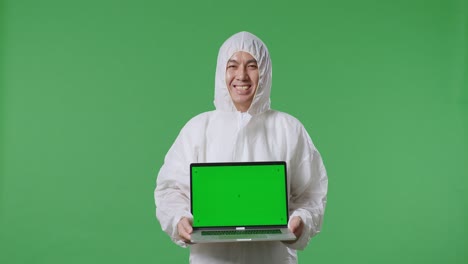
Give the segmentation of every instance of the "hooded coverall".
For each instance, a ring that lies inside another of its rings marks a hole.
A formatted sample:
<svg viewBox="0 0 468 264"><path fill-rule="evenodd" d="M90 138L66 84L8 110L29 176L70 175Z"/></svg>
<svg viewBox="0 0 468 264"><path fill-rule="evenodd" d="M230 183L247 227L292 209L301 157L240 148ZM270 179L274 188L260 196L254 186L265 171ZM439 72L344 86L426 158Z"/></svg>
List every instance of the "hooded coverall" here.
<svg viewBox="0 0 468 264"><path fill-rule="evenodd" d="M183 128L167 154L158 175L154 194L156 205L156 215L163 229L175 243L183 247L187 246L178 235L177 224L182 217L192 218L190 211L190 179L189 164L196 162L282 161L287 161L289 205L290 219L295 216L299 216L304 224L302 235L292 245L280 241L268 242L243 242L196 244L190 245L190 263L208 264L213 263L297 263L296 249L304 249L312 236L318 233L321 229L325 206L328 180L324 166L320 155L302 124L295 118L285 113L270 109L270 95L272 74L271 61L267 48L259 38L247 32L240 32L229 38L221 47L218 55L215 84L215 110L200 114L191 119ZM227 61L237 51L249 52L257 61L259 73L258 86L251 105L247 112L242 113L237 110L230 96L225 79Z"/></svg>

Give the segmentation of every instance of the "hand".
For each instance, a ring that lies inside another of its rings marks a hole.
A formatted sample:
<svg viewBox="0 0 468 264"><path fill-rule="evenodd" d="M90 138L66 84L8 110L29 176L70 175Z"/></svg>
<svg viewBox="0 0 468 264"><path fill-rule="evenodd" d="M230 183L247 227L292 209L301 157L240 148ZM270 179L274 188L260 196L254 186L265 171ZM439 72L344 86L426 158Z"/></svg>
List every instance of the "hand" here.
<svg viewBox="0 0 468 264"><path fill-rule="evenodd" d="M191 234L193 230L192 225L189 219L185 217L184 217L177 223L178 233L182 240L187 243L190 243L191 238L190 234Z"/></svg>
<svg viewBox="0 0 468 264"><path fill-rule="evenodd" d="M289 229L293 232L296 237L297 238L298 238L302 235L304 224L300 216L294 216L290 221L289 225Z"/></svg>

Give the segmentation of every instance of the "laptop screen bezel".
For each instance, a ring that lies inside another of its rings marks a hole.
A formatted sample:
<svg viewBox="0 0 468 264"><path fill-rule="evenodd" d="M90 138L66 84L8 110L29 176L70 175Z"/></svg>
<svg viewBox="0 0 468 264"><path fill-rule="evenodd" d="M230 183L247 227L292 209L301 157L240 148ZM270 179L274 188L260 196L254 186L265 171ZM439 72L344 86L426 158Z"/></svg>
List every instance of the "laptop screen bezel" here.
<svg viewBox="0 0 468 264"><path fill-rule="evenodd" d="M261 225L229 226L193 226L193 230L208 230L212 229L223 230L235 230L240 228L251 229L255 229L260 228L264 229L271 228L282 228L287 227L289 220L288 182L287 167L287 163L284 161L258 161L254 162L217 162L195 163L191 163L190 166L190 211L193 216L193 202L192 177L193 167L199 167L222 166L251 166L278 165L282 165L284 168L284 172L286 208L286 213L285 211L286 219L286 224L276 225Z"/></svg>

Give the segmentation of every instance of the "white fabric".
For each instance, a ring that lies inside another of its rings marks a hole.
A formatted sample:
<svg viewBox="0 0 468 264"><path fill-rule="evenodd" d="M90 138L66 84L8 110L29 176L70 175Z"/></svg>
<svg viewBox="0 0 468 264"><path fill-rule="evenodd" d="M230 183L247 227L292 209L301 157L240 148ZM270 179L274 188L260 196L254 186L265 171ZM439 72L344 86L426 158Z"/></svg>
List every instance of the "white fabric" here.
<svg viewBox="0 0 468 264"><path fill-rule="evenodd" d="M216 73L215 96L216 110L200 114L189 121L181 131L165 158L164 164L160 170L155 191L156 213L162 228L174 242L183 247L188 246L178 237L177 224L182 217L192 218L190 213L189 164L193 162L269 161L287 161L290 219L294 216L300 216L304 223L304 229L301 237L293 245L280 242L251 242L200 244L190 245L190 263L297 263L296 249L304 249L311 237L320 231L325 207L328 181L321 157L303 126L298 120L287 114L270 109L271 63L267 48L258 38L246 31L236 34L227 40L220 49ZM257 60L260 73L258 89L248 113L241 113L237 111L231 99L224 80L227 60L237 51L247 51Z"/></svg>

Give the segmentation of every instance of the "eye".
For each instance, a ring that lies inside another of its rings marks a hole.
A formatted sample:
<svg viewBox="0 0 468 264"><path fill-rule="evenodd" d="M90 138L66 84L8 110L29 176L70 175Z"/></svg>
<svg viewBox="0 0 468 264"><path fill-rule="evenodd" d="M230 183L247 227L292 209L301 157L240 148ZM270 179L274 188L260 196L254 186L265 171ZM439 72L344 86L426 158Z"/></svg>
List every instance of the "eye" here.
<svg viewBox="0 0 468 264"><path fill-rule="evenodd" d="M251 69L256 69L259 67L255 64L252 64L247 66Z"/></svg>

